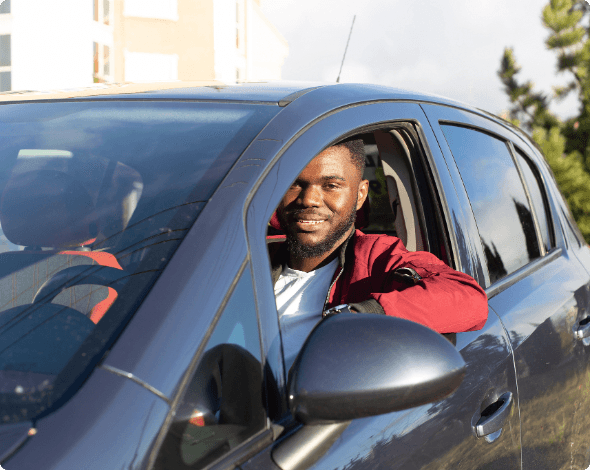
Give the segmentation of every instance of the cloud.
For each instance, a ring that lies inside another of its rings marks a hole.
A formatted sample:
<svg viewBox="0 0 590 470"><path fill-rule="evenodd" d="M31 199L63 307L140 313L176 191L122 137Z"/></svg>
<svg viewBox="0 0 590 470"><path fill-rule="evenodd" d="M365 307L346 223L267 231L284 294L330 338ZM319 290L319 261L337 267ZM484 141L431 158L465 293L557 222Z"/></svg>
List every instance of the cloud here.
<svg viewBox="0 0 590 470"><path fill-rule="evenodd" d="M410 2L398 0L375 0L363 3L349 1L323 0L267 0L263 5L264 11L289 42L290 52L283 68L283 78L289 80L336 81L353 16L357 15L341 77L342 82L361 81L410 89L448 96L496 113L508 108L509 104L497 74L504 47L513 45L518 62L522 65L521 80L532 79L541 91L550 92L553 85L563 84L566 77L555 77L555 56L545 48L544 41L548 33L542 26L540 16L546 0L530 0L526 2L513 2L506 0L475 2L471 0L442 0L438 2ZM575 112L575 99L553 108L566 115Z"/></svg>

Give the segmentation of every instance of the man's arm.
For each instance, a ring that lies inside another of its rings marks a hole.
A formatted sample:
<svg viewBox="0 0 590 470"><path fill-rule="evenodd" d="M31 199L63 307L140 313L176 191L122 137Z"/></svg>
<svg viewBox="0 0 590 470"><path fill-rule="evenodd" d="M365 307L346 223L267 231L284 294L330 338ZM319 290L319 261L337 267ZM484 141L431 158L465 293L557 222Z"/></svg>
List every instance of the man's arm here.
<svg viewBox="0 0 590 470"><path fill-rule="evenodd" d="M392 237L365 236L356 239L354 270L341 288L347 291L345 296L354 310L370 313L383 313L417 322L429 327L440 333L452 333L477 330L481 329L487 321L488 307L486 294L473 278L461 272L455 271L429 252L408 252L399 239Z"/></svg>

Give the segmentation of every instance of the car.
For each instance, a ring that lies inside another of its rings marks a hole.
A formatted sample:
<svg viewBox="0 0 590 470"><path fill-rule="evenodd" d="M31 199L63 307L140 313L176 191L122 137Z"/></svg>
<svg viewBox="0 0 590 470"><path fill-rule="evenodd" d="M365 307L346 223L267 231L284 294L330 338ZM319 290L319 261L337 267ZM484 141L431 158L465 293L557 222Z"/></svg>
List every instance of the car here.
<svg viewBox="0 0 590 470"><path fill-rule="evenodd" d="M444 98L376 85L273 82L236 84L175 82L168 84L126 84L51 93L15 93L0 95L0 463L6 470L51 469L338 469L586 469L590 463L590 250L574 221L539 148L524 132L490 113ZM487 293L490 314L482 330L443 335L410 321L381 315L341 313L318 321L289 372L285 368L267 244L279 235L269 222L285 192L310 161L326 147L353 136L364 139L370 195L356 222L365 232L397 235L409 250L430 251L452 267L471 275Z"/></svg>

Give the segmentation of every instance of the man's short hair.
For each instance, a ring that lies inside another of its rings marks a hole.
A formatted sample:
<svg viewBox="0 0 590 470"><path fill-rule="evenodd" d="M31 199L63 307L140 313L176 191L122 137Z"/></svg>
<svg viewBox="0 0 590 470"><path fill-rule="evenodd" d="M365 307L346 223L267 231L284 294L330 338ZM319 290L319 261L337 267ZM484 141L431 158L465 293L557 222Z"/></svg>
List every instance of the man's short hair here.
<svg viewBox="0 0 590 470"><path fill-rule="evenodd" d="M365 167L365 157L364 140L354 137L343 140L334 145L334 147L338 147L342 146L348 149L351 155L352 162L356 166L360 173L362 179Z"/></svg>

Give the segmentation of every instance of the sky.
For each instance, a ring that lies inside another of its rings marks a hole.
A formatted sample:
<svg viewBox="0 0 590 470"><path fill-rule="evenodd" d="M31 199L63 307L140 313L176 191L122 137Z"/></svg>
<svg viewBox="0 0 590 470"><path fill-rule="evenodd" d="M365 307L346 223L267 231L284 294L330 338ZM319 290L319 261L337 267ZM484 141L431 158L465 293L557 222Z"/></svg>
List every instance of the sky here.
<svg viewBox="0 0 590 470"><path fill-rule="evenodd" d="M262 10L289 43L289 54L281 71L284 80L336 81L354 14L356 18L339 82L357 82L387 85L445 96L499 114L508 109L509 102L497 73L504 48L513 46L517 61L523 68L518 76L520 81L532 80L537 89L551 94L553 86L567 83L567 75L556 75L556 59L554 53L547 50L544 42L549 33L542 25L541 13L548 0L426 0L422 1L382 0L262 0ZM563 118L575 115L578 101L570 98L561 103L552 104L551 109Z"/></svg>

